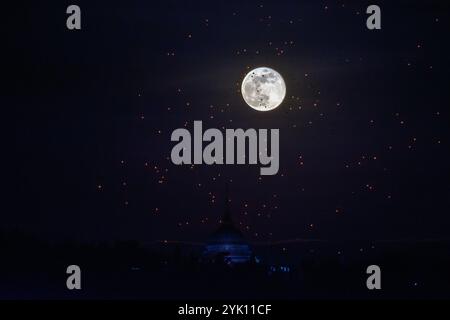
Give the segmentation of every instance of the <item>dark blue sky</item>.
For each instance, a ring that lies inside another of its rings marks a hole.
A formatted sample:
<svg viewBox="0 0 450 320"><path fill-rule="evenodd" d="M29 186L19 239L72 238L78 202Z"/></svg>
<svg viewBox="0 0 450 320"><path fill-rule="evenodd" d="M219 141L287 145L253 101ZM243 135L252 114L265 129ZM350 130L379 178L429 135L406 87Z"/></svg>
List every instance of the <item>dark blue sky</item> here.
<svg viewBox="0 0 450 320"><path fill-rule="evenodd" d="M95 2L77 1L82 11L82 31L68 31L65 26L67 2L48 5L35 4L16 9L5 19L8 25L5 36L7 90L2 96L6 125L6 199L3 203L2 226L6 228L18 227L51 238L105 239L130 238L142 240L168 239L201 240L216 228L222 209L225 184L229 184L234 218L249 239L255 242L296 238L345 239L402 239L446 238L450 226L449 209L448 42L449 7L444 1L377 1L382 10L382 30L370 31L365 27L367 1L237 1L197 2L167 1L156 3L147 1ZM171 132L185 125L192 131L194 120L202 120L205 128L280 128L280 169L278 175L259 178L259 166L175 166L170 162ZM259 113L246 106L238 90L245 73L257 66L268 66L280 72L286 81L287 95L282 105L272 112Z"/></svg>

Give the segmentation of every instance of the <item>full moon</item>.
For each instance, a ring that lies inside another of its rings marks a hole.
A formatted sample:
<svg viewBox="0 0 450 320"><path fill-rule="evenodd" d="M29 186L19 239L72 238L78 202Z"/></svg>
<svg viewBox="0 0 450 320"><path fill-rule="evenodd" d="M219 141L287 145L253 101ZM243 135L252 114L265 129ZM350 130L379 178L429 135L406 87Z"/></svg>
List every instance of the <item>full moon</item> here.
<svg viewBox="0 0 450 320"><path fill-rule="evenodd" d="M260 111L269 111L278 107L282 102L286 93L286 86L284 80L278 72L268 67L259 67L249 72L245 77L242 83L241 90L243 98L248 105L254 109Z"/></svg>

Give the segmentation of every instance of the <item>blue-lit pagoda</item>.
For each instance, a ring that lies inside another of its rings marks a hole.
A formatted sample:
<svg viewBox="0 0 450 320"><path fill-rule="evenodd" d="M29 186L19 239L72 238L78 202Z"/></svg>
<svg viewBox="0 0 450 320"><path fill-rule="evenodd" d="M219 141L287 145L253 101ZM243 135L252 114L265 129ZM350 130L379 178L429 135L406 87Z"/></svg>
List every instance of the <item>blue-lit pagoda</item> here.
<svg viewBox="0 0 450 320"><path fill-rule="evenodd" d="M224 213L219 227L208 239L204 253L205 259L212 261L222 261L230 264L245 263L250 261L252 254L250 247L240 230L235 226L232 219L229 205L228 192L226 193Z"/></svg>

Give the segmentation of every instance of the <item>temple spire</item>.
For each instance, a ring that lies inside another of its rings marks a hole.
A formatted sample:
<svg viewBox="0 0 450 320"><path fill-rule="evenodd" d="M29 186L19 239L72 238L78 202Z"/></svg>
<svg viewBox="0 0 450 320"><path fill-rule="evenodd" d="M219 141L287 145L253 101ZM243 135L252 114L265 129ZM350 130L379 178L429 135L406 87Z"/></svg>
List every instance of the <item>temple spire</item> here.
<svg viewBox="0 0 450 320"><path fill-rule="evenodd" d="M229 191L228 182L225 186L225 199L224 212L222 220L223 223L228 224L232 224L232 221L230 207Z"/></svg>

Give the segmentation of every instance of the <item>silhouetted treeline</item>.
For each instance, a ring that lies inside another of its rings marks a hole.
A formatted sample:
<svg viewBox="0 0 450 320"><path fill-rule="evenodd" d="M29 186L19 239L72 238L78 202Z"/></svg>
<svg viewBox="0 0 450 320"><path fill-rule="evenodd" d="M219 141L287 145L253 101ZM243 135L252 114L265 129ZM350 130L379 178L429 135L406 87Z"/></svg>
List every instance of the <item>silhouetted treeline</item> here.
<svg viewBox="0 0 450 320"><path fill-rule="evenodd" d="M83 298L87 299L106 298L175 299L199 298L208 299L226 298L235 299L253 298L284 299L313 298L450 298L450 247L448 242L443 241L408 243L404 244L392 243L377 245L376 253L357 251L350 255L343 249L338 255L334 249L324 250L332 244L321 244L319 250L312 244L297 244L287 248L287 254L295 263L276 263L287 258L269 252L270 259L252 259L251 263L240 265L229 265L219 256L213 264L202 259L201 250L177 245L171 246L163 244L149 248L136 241L122 241L83 243L70 241L50 242L19 231L0 232L1 261L0 266L0 298L13 299L66 299ZM382 272L382 291L369 291L366 287L366 267L372 264L380 265ZM69 291L66 287L66 267L73 264L79 265L82 271L82 291Z"/></svg>

